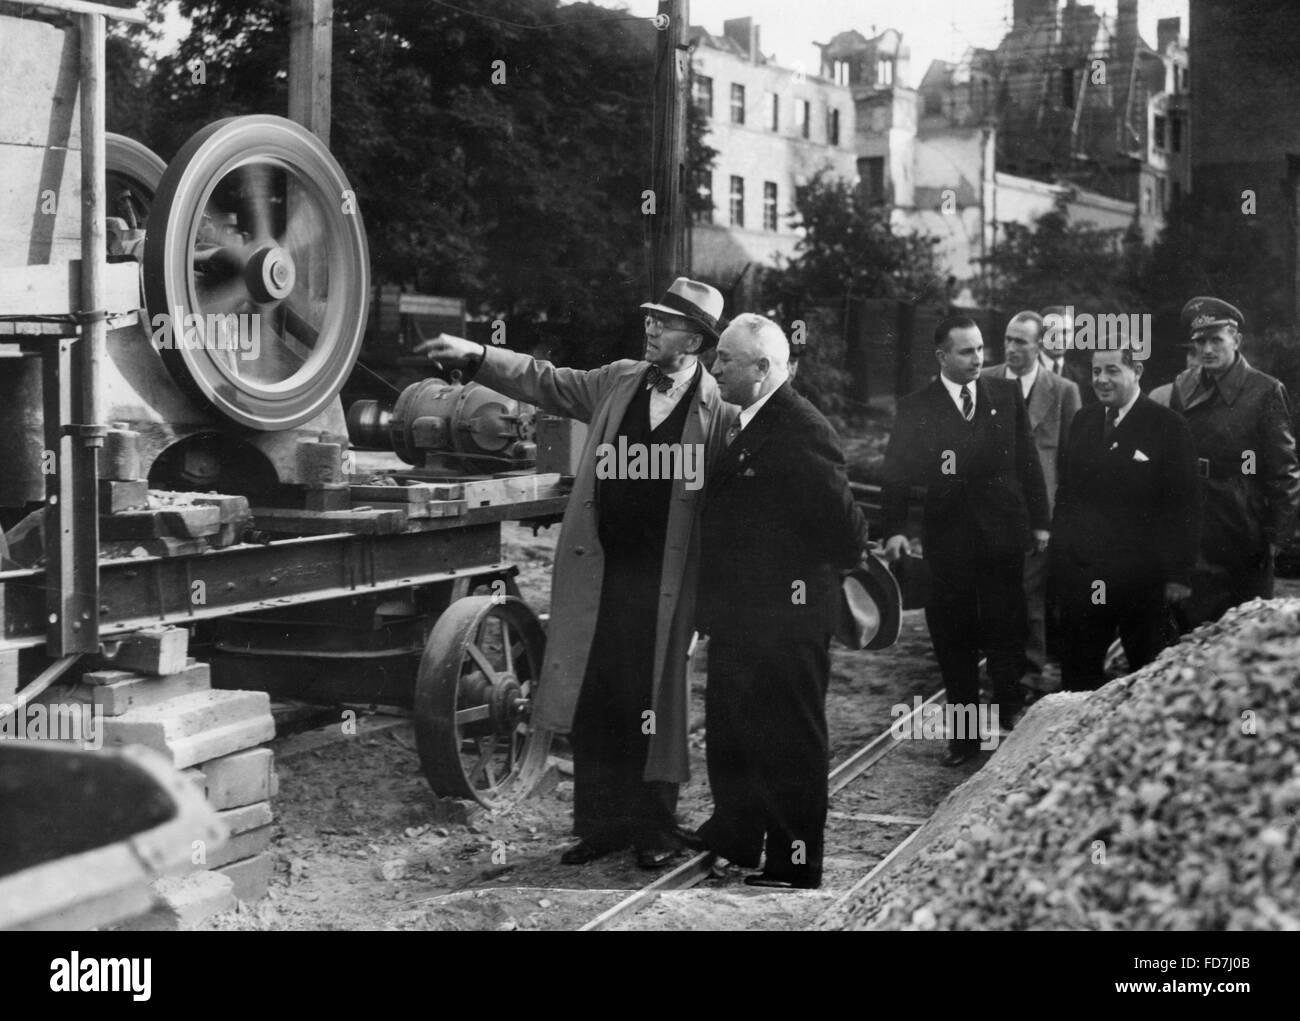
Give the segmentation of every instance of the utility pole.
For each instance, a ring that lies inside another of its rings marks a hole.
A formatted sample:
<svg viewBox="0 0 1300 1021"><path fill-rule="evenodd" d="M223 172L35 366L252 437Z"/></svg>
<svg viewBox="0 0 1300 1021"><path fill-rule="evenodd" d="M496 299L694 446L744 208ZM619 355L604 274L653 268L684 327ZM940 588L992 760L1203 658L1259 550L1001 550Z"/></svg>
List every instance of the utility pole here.
<svg viewBox="0 0 1300 1021"><path fill-rule="evenodd" d="M654 212L651 216L650 238L651 248L651 295L660 295L685 268L687 223L683 198L686 187L686 119L690 71L688 43L688 0L659 0L655 22L658 33L655 66L655 96L652 149Z"/></svg>

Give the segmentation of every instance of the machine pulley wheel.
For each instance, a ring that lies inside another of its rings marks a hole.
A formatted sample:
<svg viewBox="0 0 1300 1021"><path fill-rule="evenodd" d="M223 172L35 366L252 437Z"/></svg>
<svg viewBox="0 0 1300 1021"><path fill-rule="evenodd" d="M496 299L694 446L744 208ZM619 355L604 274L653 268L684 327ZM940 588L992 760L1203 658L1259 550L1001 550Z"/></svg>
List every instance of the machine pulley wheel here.
<svg viewBox="0 0 1300 1021"><path fill-rule="evenodd" d="M108 216L122 219L129 230L143 230L156 193L166 168L165 162L153 151L131 138L116 133L105 133L106 203Z"/></svg>
<svg viewBox="0 0 1300 1021"><path fill-rule="evenodd" d="M205 127L189 139L163 173L148 220L144 262L145 293L154 340L171 375L183 390L237 425L266 432L294 428L316 416L335 398L353 367L363 339L369 295L368 248L354 192L338 164L318 137L292 121L267 114L221 120ZM164 314L170 331L160 331L156 317Z"/></svg>
<svg viewBox="0 0 1300 1021"><path fill-rule="evenodd" d="M469 596L456 600L437 618L419 665L414 705L414 720L419 758L429 783L438 795L474 799L493 808L525 792L549 746L549 734L533 729L530 718L540 676L545 639L540 623L523 601L512 596Z"/></svg>

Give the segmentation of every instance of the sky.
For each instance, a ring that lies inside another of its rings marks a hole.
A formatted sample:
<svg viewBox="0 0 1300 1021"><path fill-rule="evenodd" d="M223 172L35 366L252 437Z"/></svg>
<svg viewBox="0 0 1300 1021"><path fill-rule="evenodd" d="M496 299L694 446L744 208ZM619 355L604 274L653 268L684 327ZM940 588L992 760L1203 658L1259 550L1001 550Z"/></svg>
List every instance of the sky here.
<svg viewBox="0 0 1300 1021"><path fill-rule="evenodd" d="M855 29L867 37L891 27L902 33L904 44L911 49L910 82L903 82L916 87L932 59L958 60L969 46L995 47L1010 25L1012 0L688 0L691 23L721 35L724 19L751 16L760 27L760 49L783 65L793 67L799 61L812 72L819 67L819 53L813 43L826 42L840 31ZM1187 0L1141 0L1139 26L1144 39L1153 46L1156 40L1156 21L1163 17L1182 16L1184 36L1187 29ZM594 0L607 7L628 9L632 14L649 17L657 13L657 0ZM1095 0L1092 5L1113 16L1115 0ZM490 8L490 0L483 0L485 10Z"/></svg>
<svg viewBox="0 0 1300 1021"><path fill-rule="evenodd" d="M869 37L890 27L899 30L911 52L910 79L902 83L916 87L933 59L958 60L969 46L995 47L1010 25L1012 0L687 0L691 23L721 35L725 19L751 16L760 27L760 48L780 64L793 68L799 63L815 74L820 64L815 42L827 42L834 34L852 28ZM1140 0L1140 30L1148 43L1155 45L1157 19L1180 15L1186 35L1188 0ZM173 50L187 29L187 22L178 15L172 4L164 21L160 51ZM600 5L650 18L658 11L657 0L592 0ZM457 4L491 15L494 0L458 0ZM1093 5L1113 16L1116 0L1093 0Z"/></svg>

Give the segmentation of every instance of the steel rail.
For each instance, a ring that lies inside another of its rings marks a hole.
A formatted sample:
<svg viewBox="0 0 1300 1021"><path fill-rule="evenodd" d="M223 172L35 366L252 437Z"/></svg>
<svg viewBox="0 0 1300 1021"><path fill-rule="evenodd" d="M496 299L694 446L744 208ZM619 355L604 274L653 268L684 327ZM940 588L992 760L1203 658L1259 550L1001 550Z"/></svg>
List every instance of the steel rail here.
<svg viewBox="0 0 1300 1021"><path fill-rule="evenodd" d="M699 884L709 875L715 855L704 850L630 895L581 926L578 931L605 931L620 921L635 914L655 901L663 892L689 889ZM837 793L868 770L902 742L894 734L895 729L909 722L927 707L943 697L941 689L833 769L828 775L829 795ZM873 876L910 842L918 830L914 831L871 871L867 878ZM868 880L858 880L852 889L856 890Z"/></svg>

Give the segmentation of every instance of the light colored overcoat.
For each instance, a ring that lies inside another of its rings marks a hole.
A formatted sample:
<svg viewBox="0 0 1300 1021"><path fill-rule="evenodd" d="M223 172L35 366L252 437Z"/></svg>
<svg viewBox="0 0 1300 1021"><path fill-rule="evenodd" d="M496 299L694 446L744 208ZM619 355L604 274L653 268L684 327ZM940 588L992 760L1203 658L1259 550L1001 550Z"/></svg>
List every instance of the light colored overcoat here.
<svg viewBox="0 0 1300 1021"><path fill-rule="evenodd" d="M1081 406L1081 397L1078 387L1072 380L1045 369L1040 361L1038 375L1031 390L1026 406L1031 429L1047 489L1049 512L1054 508L1058 476L1058 462L1065 447L1071 422ZM1001 379L1006 377L1006 364L998 364L981 369L982 377Z"/></svg>
<svg viewBox="0 0 1300 1021"><path fill-rule="evenodd" d="M532 722L543 729L565 734L571 727L594 636L602 597L604 556L598 533L595 469L601 444L615 443L624 414L648 367L647 361L620 360L593 370L573 370L489 345L473 381L551 413L585 422L589 428L557 543L546 653ZM643 776L646 781L684 782L690 778L687 741L689 724L688 652L695 625L695 602L700 549L699 519L705 490L687 488L685 478L673 480L662 566L657 620L645 620L645 627L656 627L653 694L654 728ZM705 479L725 445L725 436L739 409L723 401L711 373L703 370L680 442L703 446Z"/></svg>

